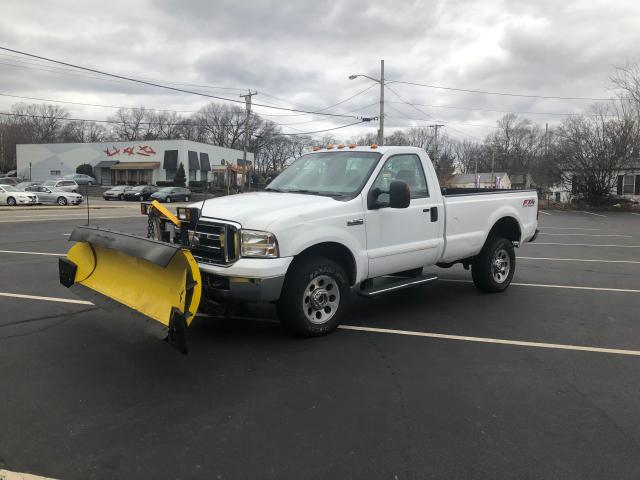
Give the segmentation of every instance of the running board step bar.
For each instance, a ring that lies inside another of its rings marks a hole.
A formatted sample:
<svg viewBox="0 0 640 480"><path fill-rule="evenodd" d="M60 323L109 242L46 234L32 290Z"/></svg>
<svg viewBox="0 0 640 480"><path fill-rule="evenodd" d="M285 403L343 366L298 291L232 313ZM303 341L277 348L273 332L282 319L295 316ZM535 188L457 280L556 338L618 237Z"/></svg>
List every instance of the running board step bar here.
<svg viewBox="0 0 640 480"><path fill-rule="evenodd" d="M428 275L423 275L418 277L406 278L402 280L377 287L366 288L358 291L358 295L365 297L370 298L400 290L426 284L432 283L438 280L438 276L434 274L430 274Z"/></svg>

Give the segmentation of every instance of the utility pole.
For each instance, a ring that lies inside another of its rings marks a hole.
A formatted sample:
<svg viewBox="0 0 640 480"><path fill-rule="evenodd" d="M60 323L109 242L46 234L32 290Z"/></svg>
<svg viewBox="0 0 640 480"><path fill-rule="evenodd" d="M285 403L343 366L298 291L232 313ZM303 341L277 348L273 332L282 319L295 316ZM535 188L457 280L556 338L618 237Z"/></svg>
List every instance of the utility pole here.
<svg viewBox="0 0 640 480"><path fill-rule="evenodd" d="M384 88L385 84L384 73L384 60L381 60L380 90L380 100L379 123L379 129L378 144L383 147L384 144Z"/></svg>
<svg viewBox="0 0 640 480"><path fill-rule="evenodd" d="M369 75L359 74L349 75L349 80L353 80L359 77L363 77L373 81L380 84L380 88L379 123L378 136L378 140L377 145L382 146L384 145L384 89L385 85L384 68L384 60L381 60L380 66L381 70L379 79L368 76Z"/></svg>
<svg viewBox="0 0 640 480"><path fill-rule="evenodd" d="M249 123L251 111L251 104L252 96L258 94L258 91L253 92L249 89L247 94L239 96L245 99L246 112L244 128L244 134L243 157L243 168L249 191L250 189L250 180L249 171L247 168L247 152L249 141Z"/></svg>
<svg viewBox="0 0 640 480"><path fill-rule="evenodd" d="M431 124L433 125L429 125L429 127L434 129L434 159L433 159L436 165L440 165L438 163L438 129L445 126L443 125L445 124Z"/></svg>
<svg viewBox="0 0 640 480"><path fill-rule="evenodd" d="M4 130L3 126L0 126L0 171L4 170L5 160L4 138Z"/></svg>

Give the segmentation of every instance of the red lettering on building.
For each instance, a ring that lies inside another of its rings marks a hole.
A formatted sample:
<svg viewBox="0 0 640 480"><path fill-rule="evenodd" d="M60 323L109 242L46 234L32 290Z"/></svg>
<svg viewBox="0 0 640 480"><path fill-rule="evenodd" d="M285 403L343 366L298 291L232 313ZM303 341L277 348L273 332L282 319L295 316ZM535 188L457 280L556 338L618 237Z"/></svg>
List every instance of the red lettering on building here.
<svg viewBox="0 0 640 480"><path fill-rule="evenodd" d="M146 156L155 155L156 153L152 148L152 147L146 145L144 146L140 146L139 145L137 154L139 155Z"/></svg>
<svg viewBox="0 0 640 480"><path fill-rule="evenodd" d="M105 151L104 149L104 153L109 157L116 155L120 153L120 151L118 148L114 147L113 146L113 150L111 152L108 147Z"/></svg>

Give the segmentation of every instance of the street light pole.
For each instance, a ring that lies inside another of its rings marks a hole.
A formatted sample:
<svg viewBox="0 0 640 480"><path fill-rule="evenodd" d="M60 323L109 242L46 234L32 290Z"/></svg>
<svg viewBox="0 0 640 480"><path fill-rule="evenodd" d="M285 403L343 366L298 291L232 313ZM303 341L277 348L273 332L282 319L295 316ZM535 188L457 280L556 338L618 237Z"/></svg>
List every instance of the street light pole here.
<svg viewBox="0 0 640 480"><path fill-rule="evenodd" d="M379 123L379 127L378 144L383 147L384 143L384 87L385 83L384 78L384 60L381 60L381 66L380 89L380 100Z"/></svg>
<svg viewBox="0 0 640 480"><path fill-rule="evenodd" d="M364 77L373 81L380 84L379 128L378 131L378 140L377 144L380 146L384 146L384 88L386 83L384 76L384 60L381 60L381 70L379 79L373 78L367 75L359 74L355 75L351 75L348 77L351 81L358 77Z"/></svg>

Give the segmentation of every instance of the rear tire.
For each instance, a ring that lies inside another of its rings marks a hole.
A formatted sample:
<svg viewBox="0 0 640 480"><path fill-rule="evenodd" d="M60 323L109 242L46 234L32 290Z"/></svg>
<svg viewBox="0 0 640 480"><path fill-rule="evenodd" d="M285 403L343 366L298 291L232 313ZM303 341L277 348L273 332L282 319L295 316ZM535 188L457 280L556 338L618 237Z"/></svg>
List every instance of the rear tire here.
<svg viewBox="0 0 640 480"><path fill-rule="evenodd" d="M59 197L56 202L58 205L62 206L66 206L68 202L67 201L65 197Z"/></svg>
<svg viewBox="0 0 640 480"><path fill-rule="evenodd" d="M348 277L344 269L334 261L320 257L310 257L293 264L285 279L281 296L277 304L278 315L283 326L300 337L312 337L324 335L334 330L340 323L348 307L349 295L350 291Z"/></svg>
<svg viewBox="0 0 640 480"><path fill-rule="evenodd" d="M14 197L8 197L7 200L7 205L11 206L15 206L17 202L16 201Z"/></svg>
<svg viewBox="0 0 640 480"><path fill-rule="evenodd" d="M507 289L511 282L515 271L516 261L515 250L512 242L504 238L494 237L487 240L482 250L474 259L472 265L472 276L474 284L479 290L489 293L496 293L501 292Z"/></svg>
<svg viewBox="0 0 640 480"><path fill-rule="evenodd" d="M167 196L166 201L167 203L171 203L172 201L170 196Z"/></svg>
<svg viewBox="0 0 640 480"><path fill-rule="evenodd" d="M189 196L185 196L185 202L187 202L191 199L190 198Z"/></svg>
<svg viewBox="0 0 640 480"><path fill-rule="evenodd" d="M121 193L118 197L119 200L122 201L124 200L124 195L122 194Z"/></svg>

